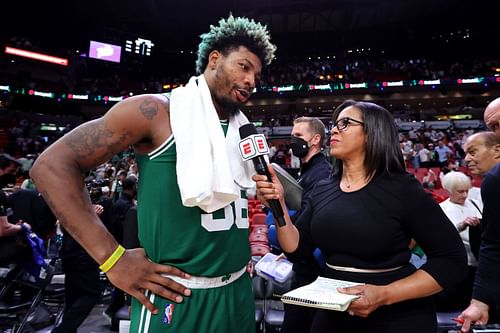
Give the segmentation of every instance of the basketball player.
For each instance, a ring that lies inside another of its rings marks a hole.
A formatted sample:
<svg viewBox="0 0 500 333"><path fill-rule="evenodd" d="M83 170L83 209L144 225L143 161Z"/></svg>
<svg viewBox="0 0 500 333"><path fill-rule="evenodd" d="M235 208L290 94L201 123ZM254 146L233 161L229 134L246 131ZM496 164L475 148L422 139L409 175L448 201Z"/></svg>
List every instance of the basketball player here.
<svg viewBox="0 0 500 333"><path fill-rule="evenodd" d="M118 103L101 118L86 123L74 129L52 145L37 160L31 174L41 192L66 229L93 257L114 285L134 297L131 315L131 332L255 332L254 307L250 278L244 271L250 257L248 238L248 221L245 214L246 202L243 190L239 199L214 212L207 213L198 207L183 206L178 182L179 170L175 168L180 149L185 152L193 147L181 147L172 131L172 104L166 95L139 95ZM223 126L224 133L232 119L240 114L239 108L247 102L260 76L262 66L270 64L275 51L266 27L252 20L230 16L201 36L198 54L196 84L208 86L209 96L219 119L228 121ZM141 249L123 250L97 217L83 186L83 173L107 161L115 154L125 150L130 145L134 145L139 169L138 198L138 230ZM208 165L199 165L200 171Z"/></svg>

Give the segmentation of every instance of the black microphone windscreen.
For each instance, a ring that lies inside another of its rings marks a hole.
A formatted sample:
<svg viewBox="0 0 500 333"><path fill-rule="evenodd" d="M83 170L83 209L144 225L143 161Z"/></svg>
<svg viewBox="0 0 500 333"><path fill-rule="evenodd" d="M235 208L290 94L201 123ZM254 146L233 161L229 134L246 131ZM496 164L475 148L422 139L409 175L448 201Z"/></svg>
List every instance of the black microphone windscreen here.
<svg viewBox="0 0 500 333"><path fill-rule="evenodd" d="M254 134L258 134L256 129L254 125L251 122L240 127L239 130L240 138L243 139L249 136Z"/></svg>

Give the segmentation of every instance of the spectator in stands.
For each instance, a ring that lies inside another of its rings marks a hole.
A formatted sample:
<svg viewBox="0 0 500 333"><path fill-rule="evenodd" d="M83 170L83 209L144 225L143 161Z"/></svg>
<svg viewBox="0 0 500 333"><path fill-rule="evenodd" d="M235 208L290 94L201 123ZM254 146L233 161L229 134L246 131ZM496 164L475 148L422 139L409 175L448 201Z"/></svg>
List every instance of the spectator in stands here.
<svg viewBox="0 0 500 333"><path fill-rule="evenodd" d="M111 188L110 196L114 203L115 202L116 202L120 196L122 192L122 185L127 176L127 172L124 170L120 170L118 173L117 177L113 182Z"/></svg>
<svg viewBox="0 0 500 333"><path fill-rule="evenodd" d="M418 145L417 143L417 152L419 160L420 167L427 168L430 166L430 152L424 145L419 143Z"/></svg>
<svg viewBox="0 0 500 333"><path fill-rule="evenodd" d="M439 157L436 151L433 143L429 143L428 145L428 149L430 153L430 157L429 164L430 167L437 166L439 166Z"/></svg>
<svg viewBox="0 0 500 333"><path fill-rule="evenodd" d="M63 243L61 249L62 268L65 275L65 303L63 315L61 322L53 329L52 333L76 333L78 328L88 316L99 299L101 292L100 277L99 269L97 264L68 232L62 228L63 234ZM103 206L93 204L97 216L101 216L103 212Z"/></svg>
<svg viewBox="0 0 500 333"><path fill-rule="evenodd" d="M135 207L135 200L137 192L135 176L129 176L122 182L122 193L119 199L115 202L113 204L111 208L110 218L111 222L111 230L112 234L119 243L123 245L124 235L124 224L126 215L130 208ZM109 307L105 311L104 315L111 319L112 319L115 313L124 305L125 299L124 293L120 289L115 287L113 293L112 302Z"/></svg>
<svg viewBox="0 0 500 333"><path fill-rule="evenodd" d="M25 158L21 158L17 161L21 162L21 166L22 174L24 178L28 178L29 176L29 172L33 164L34 160L34 156L31 154L27 154Z"/></svg>
<svg viewBox="0 0 500 333"><path fill-rule="evenodd" d="M359 295L358 299L351 303L347 312L317 310L310 332L401 332L436 332L437 328L434 305L430 296L461 281L465 276L467 259L463 244L456 230L434 200L426 194L419 182L406 172L395 125L390 112L379 106L371 103L350 101L341 105L334 113L330 152L336 159L332 177L317 184L304 211L298 218L296 228L285 212L286 226L277 228L279 242L290 259L295 260L308 256L316 246L320 248L326 260L327 268L320 274L326 277L365 283L365 285L339 289L343 293ZM273 183L268 182L265 176L255 175L258 198L266 202L270 199L278 199L284 207L283 189L277 177L273 175ZM409 246L411 239L415 239L427 255L427 261L418 271L409 261L411 252Z"/></svg>
<svg viewBox="0 0 500 333"><path fill-rule="evenodd" d="M137 162L136 164L135 161L130 164L129 170L127 174L127 178L132 177L136 179L137 181L138 177L138 169Z"/></svg>
<svg viewBox="0 0 500 333"><path fill-rule="evenodd" d="M132 206L127 212L125 216L123 232L123 243L125 248L129 249L136 248L140 248L140 242L138 238L137 215L137 206Z"/></svg>
<svg viewBox="0 0 500 333"><path fill-rule="evenodd" d="M471 173L484 176L481 186L481 194L484 206L481 227L481 244L479 252L479 262L474 281L471 304L463 311L459 317L465 320L461 331L467 332L473 322L479 325L500 321L500 285L498 277L500 276L500 211L498 201L500 197L500 133L498 126L500 119L500 102L497 98L488 106L485 112L485 122L497 132L480 132L469 137L465 145L466 159ZM489 316L493 316L492 321Z"/></svg>
<svg viewBox="0 0 500 333"><path fill-rule="evenodd" d="M452 155L452 150L447 146L443 144L445 143L441 140L438 141L438 146L434 149L435 151L438 155L438 166L447 166L449 160Z"/></svg>
<svg viewBox="0 0 500 333"><path fill-rule="evenodd" d="M271 63L275 50L266 27L252 20L231 15L202 35L198 53L197 76L190 79L186 86L173 90L170 97L163 95L142 95L128 98L114 105L103 117L86 123L68 133L41 154L32 168L31 175L65 227L100 265L112 284L133 296L130 331L162 332L166 329L178 332L255 332L255 308L250 277L245 273L250 257L248 238L248 221L244 214L247 203L245 188L253 186L250 175L254 172L252 163L242 161L237 147L239 127L249 121L240 110L249 99L260 77L262 67ZM144 248L125 250L104 227L93 210L83 190L82 173L103 163L134 144L140 175L138 190L138 228L140 243Z"/></svg>
<svg viewBox="0 0 500 333"><path fill-rule="evenodd" d="M479 230L479 226L482 215L482 202L468 198L468 192L472 188L471 179L461 172L452 171L444 175L442 182L443 187L449 194L449 198L439 204L447 216L457 229L461 237L466 249L468 260L468 271L467 278L453 288L436 296L438 310L454 310L463 308L467 306L470 300L472 293L472 287L477 264L476 254L471 250L471 237L479 237L480 233L474 231Z"/></svg>
<svg viewBox="0 0 500 333"><path fill-rule="evenodd" d="M288 155L290 159L290 167L289 171L291 175L295 178L298 178L298 175L301 164L300 158L294 154L292 148L289 148Z"/></svg>
<svg viewBox="0 0 500 333"><path fill-rule="evenodd" d="M434 172L431 168L428 168L427 171L422 180L422 184L424 188L431 189L435 189L438 179L437 175Z"/></svg>
<svg viewBox="0 0 500 333"><path fill-rule="evenodd" d="M443 183L443 179L445 175L452 171L458 171L458 167L454 161L449 161L447 165L443 166L440 167L440 171L438 177L440 185L441 184Z"/></svg>
<svg viewBox="0 0 500 333"><path fill-rule="evenodd" d="M17 171L20 165L16 160L9 155L5 154L0 154L0 189L9 186L14 186L16 183L16 177Z"/></svg>
<svg viewBox="0 0 500 333"><path fill-rule="evenodd" d="M22 262L30 260L32 256L32 251L29 245L24 242L20 242L17 237L18 235L22 234L22 220L15 224L9 223L7 216L7 208L8 206L6 194L0 189L0 268L10 264Z"/></svg>
<svg viewBox="0 0 500 333"><path fill-rule="evenodd" d="M294 155L301 158L302 166L300 170L298 182L304 190L301 205L301 209L292 217L292 221L295 221L305 207L316 183L321 180L329 177L331 173L331 165L326 158L322 151L325 140L325 127L323 123L320 119L313 117L298 117L294 122L290 146ZM306 332L310 328L315 311L311 308L304 307L285 304L285 314L283 328L283 333L302 332ZM299 262L294 263L293 268L295 272L291 286L294 289L312 282L318 277L320 270L320 266L312 254L310 256Z"/></svg>
<svg viewBox="0 0 500 333"><path fill-rule="evenodd" d="M286 163L287 155L284 145L280 146L277 152L274 156L274 162L276 163L283 168L286 168Z"/></svg>
<svg viewBox="0 0 500 333"><path fill-rule="evenodd" d="M269 159L272 160L277 151L276 145L272 142L269 142Z"/></svg>
<svg viewBox="0 0 500 333"><path fill-rule="evenodd" d="M407 162L406 166L410 166L413 160L414 154L415 156L414 143L410 140L409 140L408 136L404 135L401 144L403 155L405 162Z"/></svg>
<svg viewBox="0 0 500 333"><path fill-rule="evenodd" d="M34 232L43 239L46 240L55 232L57 219L44 199L36 190L25 190L21 189L14 192L8 198L8 205L12 208L12 213L8 220L12 223L16 223L19 221L23 221L29 224Z"/></svg>

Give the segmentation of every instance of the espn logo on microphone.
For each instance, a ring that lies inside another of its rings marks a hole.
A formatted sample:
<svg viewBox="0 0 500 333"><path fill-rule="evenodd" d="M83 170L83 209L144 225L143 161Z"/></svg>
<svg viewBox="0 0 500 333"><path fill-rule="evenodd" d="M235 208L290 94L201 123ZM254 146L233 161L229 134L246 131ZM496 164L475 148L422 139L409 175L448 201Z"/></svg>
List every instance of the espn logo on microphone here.
<svg viewBox="0 0 500 333"><path fill-rule="evenodd" d="M268 148L266 139L263 134L253 134L241 140L239 143L240 154L245 161L249 160L256 156L265 155L269 153L269 149Z"/></svg>

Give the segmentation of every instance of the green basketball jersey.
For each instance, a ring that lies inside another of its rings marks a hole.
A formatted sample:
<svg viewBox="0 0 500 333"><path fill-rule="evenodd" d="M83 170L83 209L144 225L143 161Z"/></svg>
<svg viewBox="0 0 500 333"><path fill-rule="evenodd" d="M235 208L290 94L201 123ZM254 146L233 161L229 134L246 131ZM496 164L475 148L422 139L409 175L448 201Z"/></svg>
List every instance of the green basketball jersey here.
<svg viewBox="0 0 500 333"><path fill-rule="evenodd" d="M218 276L237 271L247 264L250 258L250 253L248 237L248 215L246 193L242 191L240 199L214 213L208 214L196 207L186 207L182 205L180 193L177 182L176 169L176 153L175 140L172 134L160 147L146 155L137 155L140 176L138 186L138 230L140 243L152 261L157 263L172 265L192 275L209 277ZM203 168L203 164L198 167Z"/></svg>

